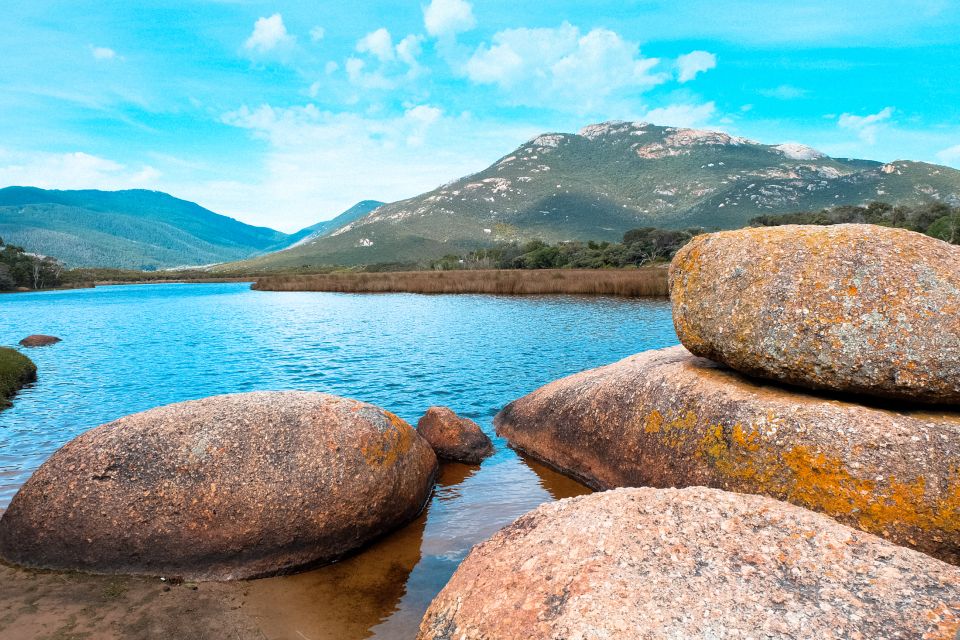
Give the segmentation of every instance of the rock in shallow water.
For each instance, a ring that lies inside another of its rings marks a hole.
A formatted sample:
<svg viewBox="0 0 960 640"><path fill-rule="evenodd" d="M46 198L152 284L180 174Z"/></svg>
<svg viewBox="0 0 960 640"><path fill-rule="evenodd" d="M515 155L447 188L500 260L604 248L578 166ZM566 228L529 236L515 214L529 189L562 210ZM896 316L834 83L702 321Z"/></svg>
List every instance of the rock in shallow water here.
<svg viewBox="0 0 960 640"><path fill-rule="evenodd" d="M40 347L55 344L62 341L61 339L55 336L37 334L33 334L22 339L19 343L21 346L28 347Z"/></svg>
<svg viewBox="0 0 960 640"><path fill-rule="evenodd" d="M790 226L721 232L698 237L677 254L671 266L671 293L675 326L682 343L694 354L721 362L744 373L816 389L828 389L935 403L960 403L960 249L939 240L905 230L866 225Z"/></svg>
<svg viewBox="0 0 960 640"><path fill-rule="evenodd" d="M123 418L82 434L57 451L21 488L0 520L0 557L23 566L108 573L175 575L202 581L248 578L289 571L305 565L328 562L409 521L421 510L430 494L437 463L433 450L408 424L392 414L369 404L319 393L295 392L261 392L220 396L170 405Z"/></svg>
<svg viewBox="0 0 960 640"><path fill-rule="evenodd" d="M444 407L430 407L417 423L417 432L430 443L438 457L442 459L472 464L477 464L493 453L493 446L490 439L474 421L457 416L451 409Z"/></svg>
<svg viewBox="0 0 960 640"><path fill-rule="evenodd" d="M430 606L420 626L419 640L658 638L955 638L960 620L960 569L837 523L821 515L770 499L698 487L685 489L621 489L542 505L474 548Z"/></svg>
<svg viewBox="0 0 960 640"><path fill-rule="evenodd" d="M508 438L511 445L597 488L629 486L679 487L701 485L770 496L830 515L842 522L932 554L957 564L960 558L960 413L922 410L904 411L865 406L751 380L705 359L694 357L683 346L640 354L611 365L560 379L508 405L494 418L498 433Z"/></svg>

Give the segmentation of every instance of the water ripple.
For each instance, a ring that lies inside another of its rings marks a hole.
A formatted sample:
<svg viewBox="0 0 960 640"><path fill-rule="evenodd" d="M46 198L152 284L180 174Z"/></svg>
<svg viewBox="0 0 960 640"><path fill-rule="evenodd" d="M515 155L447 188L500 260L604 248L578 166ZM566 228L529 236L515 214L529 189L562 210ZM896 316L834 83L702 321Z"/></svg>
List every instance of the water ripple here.
<svg viewBox="0 0 960 640"><path fill-rule="evenodd" d="M668 303L661 301L574 297L429 296L409 294L365 295L251 291L248 284L229 284L129 286L0 296L0 344L11 345L30 333L49 333L64 338L58 345L28 351L39 367L39 382L23 390L11 409L0 413L0 507L5 506L18 488L56 448L87 429L122 416L163 404L228 392L281 389L317 390L357 398L387 408L413 423L429 405L443 404L474 420L493 436L492 417L503 405L552 380L644 350L676 344ZM584 488L518 456L496 437L497 453L479 468L448 464L424 518L347 563L301 576L261 582L255 591L267 593L271 602L311 602L295 611L273 603L277 620L318 624L334 614L317 610L319 600L332 598L342 572L378 576L376 562L391 562L396 553L412 558L395 601L361 606L361 594L342 594L361 633L343 631L332 637L413 637L419 616L472 546L541 502L582 492Z"/></svg>

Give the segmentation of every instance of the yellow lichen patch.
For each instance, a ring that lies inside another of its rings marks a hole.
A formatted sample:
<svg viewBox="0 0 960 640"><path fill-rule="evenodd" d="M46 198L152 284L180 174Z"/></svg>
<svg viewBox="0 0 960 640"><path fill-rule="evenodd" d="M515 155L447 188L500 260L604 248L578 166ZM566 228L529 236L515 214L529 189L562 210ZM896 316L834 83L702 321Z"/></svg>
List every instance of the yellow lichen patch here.
<svg viewBox="0 0 960 640"><path fill-rule="evenodd" d="M842 459L813 451L804 446L795 446L780 454L764 440L762 431L755 427L745 428L739 423L728 428L721 424L708 425L700 432L694 456L707 462L713 469L718 483L730 489L759 493L786 500L803 507L856 523L859 528L879 534L893 530L915 529L951 533L960 532L960 470L954 475L942 497L935 499L929 497L924 477L906 480L890 477L883 483L871 479L854 477ZM683 444L669 438L665 443L676 448Z"/></svg>
<svg viewBox="0 0 960 640"><path fill-rule="evenodd" d="M741 424L705 423L692 410L673 416L654 409L644 416L638 425L644 438L654 447L672 450L698 467L711 484L730 490L766 495L835 517L860 529L911 544L920 530L952 540L960 539L960 468L956 469L944 487L929 487L923 476L900 477L886 473L878 480L876 470L855 471L849 466L847 457L814 449L809 445L785 445L770 439L768 426L776 421L776 416L767 416L763 424L746 425ZM856 448L845 455L858 457Z"/></svg>
<svg viewBox="0 0 960 640"><path fill-rule="evenodd" d="M784 482L782 488L788 501L835 516L850 514L862 510L874 495L876 486L873 481L852 477L841 460L818 453L811 452L807 447L797 445L782 455L783 464L791 472Z"/></svg>
<svg viewBox="0 0 960 640"><path fill-rule="evenodd" d="M664 420L662 415L659 411L654 410L645 417L644 422L644 433L658 433L663 425Z"/></svg>
<svg viewBox="0 0 960 640"><path fill-rule="evenodd" d="M368 437L360 449L368 465L377 468L387 468L393 466L403 454L409 451L413 444L414 432L411 426L394 414L384 411L390 426L371 443Z"/></svg>
<svg viewBox="0 0 960 640"><path fill-rule="evenodd" d="M762 432L755 427L746 430L738 423L726 430L722 424L711 425L707 427L698 445L697 456L707 460L725 483L733 482L732 488L739 488L747 490L766 483L773 467L764 462Z"/></svg>

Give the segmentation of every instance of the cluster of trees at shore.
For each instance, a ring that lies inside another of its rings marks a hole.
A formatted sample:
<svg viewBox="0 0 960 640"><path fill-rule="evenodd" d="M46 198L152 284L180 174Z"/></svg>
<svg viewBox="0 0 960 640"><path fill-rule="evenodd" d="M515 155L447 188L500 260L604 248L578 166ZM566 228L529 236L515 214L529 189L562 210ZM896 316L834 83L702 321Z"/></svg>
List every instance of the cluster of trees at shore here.
<svg viewBox="0 0 960 640"><path fill-rule="evenodd" d="M894 206L884 202L873 202L864 206L839 206L815 212L801 212L770 216L759 216L750 220L751 226L775 226L793 224L829 225L847 223L864 223L909 229L955 244L960 244L960 207L940 202L931 202L916 206Z"/></svg>
<svg viewBox="0 0 960 640"><path fill-rule="evenodd" d="M38 289L55 287L60 285L65 271L64 265L55 258L28 253L24 248L14 245L5 244L0 237L0 291L11 291L19 288Z"/></svg>
<svg viewBox="0 0 960 640"><path fill-rule="evenodd" d="M677 251L696 235L705 232L700 227L681 230L671 230L646 227L627 231L620 242L563 242L549 244L541 240L533 240L526 243L506 243L490 248L477 250L464 255L448 255L430 263L430 268L435 270L486 269L632 268L670 260Z"/></svg>

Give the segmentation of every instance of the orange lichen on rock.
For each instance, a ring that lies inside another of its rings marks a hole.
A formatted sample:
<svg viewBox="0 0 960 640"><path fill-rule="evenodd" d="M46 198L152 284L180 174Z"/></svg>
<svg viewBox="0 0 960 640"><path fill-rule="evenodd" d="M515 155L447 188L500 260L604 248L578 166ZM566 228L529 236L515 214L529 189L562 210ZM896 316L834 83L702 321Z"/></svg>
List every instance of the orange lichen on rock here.
<svg viewBox="0 0 960 640"><path fill-rule="evenodd" d="M755 382L677 347L641 354L609 366L564 378L510 404L496 418L497 429L514 446L597 487L705 485L739 492L763 494L829 515L843 522L956 563L960 558L960 413L885 410Z"/></svg>
<svg viewBox="0 0 960 640"><path fill-rule="evenodd" d="M383 431L366 437L360 447L368 465L380 468L392 467L399 458L408 452L413 444L416 433L410 425L394 414L388 411L382 411L387 423L387 425Z"/></svg>
<svg viewBox="0 0 960 640"><path fill-rule="evenodd" d="M682 343L696 355L716 360L746 374L808 387L943 404L960 404L960 250L944 242L905 230L866 225L793 226L747 229L698 236L677 254L671 266L670 279L675 329Z"/></svg>
<svg viewBox="0 0 960 640"><path fill-rule="evenodd" d="M305 392L260 392L219 396L170 405L126 417L83 433L52 455L21 488L0 520L0 556L13 563L38 568L152 575L173 575L206 580L241 579L291 571L308 564L330 562L409 521L421 510L432 489L437 463L433 450L402 419L371 405L326 394Z"/></svg>

